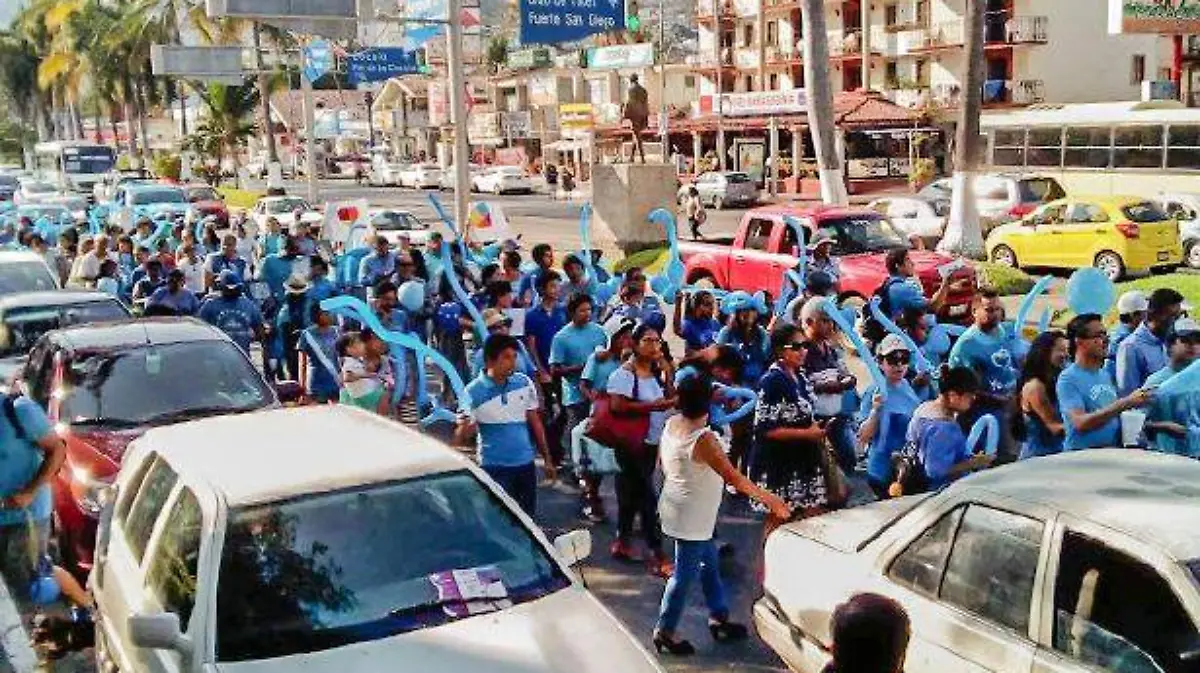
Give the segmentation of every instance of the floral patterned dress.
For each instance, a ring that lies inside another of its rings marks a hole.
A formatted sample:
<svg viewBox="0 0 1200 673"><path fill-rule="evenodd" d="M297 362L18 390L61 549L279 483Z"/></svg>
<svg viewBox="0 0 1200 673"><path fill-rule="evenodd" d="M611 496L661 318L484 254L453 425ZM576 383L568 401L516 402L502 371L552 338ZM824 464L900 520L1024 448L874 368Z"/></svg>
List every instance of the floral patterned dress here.
<svg viewBox="0 0 1200 673"><path fill-rule="evenodd" d="M794 510L827 506L826 482L820 458L821 443L809 441L779 441L768 439L766 434L777 428L807 428L814 423L811 388L801 372L793 375L776 363L769 368L760 381L759 397L754 416L754 454L751 461L751 479L763 488L781 497Z"/></svg>

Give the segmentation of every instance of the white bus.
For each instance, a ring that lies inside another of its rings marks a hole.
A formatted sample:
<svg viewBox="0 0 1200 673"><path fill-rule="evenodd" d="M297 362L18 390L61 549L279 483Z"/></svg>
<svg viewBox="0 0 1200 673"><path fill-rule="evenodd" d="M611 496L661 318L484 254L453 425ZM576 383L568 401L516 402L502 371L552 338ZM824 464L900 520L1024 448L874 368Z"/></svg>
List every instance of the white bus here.
<svg viewBox="0 0 1200 673"><path fill-rule="evenodd" d="M48 177L53 176L59 187L65 191L77 192L92 197L94 185L102 180L116 166L116 151L111 146L84 141L55 141L36 144L34 149L35 167L38 171Z"/></svg>
<svg viewBox="0 0 1200 673"><path fill-rule="evenodd" d="M1200 183L1200 109L1188 108L1176 101L1149 101L1145 102L1082 104L1039 104L1017 111L986 113L981 117L981 132L986 139L986 162L993 170L1007 172L1031 172L1055 177L1068 192L1099 195L1120 194L1155 196L1164 192L1196 192Z"/></svg>

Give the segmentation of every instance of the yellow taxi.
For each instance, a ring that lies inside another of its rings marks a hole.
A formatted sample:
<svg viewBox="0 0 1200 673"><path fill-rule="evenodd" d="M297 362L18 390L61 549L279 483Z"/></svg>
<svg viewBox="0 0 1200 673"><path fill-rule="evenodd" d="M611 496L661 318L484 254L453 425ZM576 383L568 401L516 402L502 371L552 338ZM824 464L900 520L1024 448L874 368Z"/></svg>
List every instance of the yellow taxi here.
<svg viewBox="0 0 1200 673"><path fill-rule="evenodd" d="M1052 268L1071 269L1095 266L1115 281L1129 272L1169 270L1183 262L1177 221L1168 216L1156 202L1133 196L1071 196L1045 204L1018 221L1002 225L992 230L986 240L987 257L995 263L1016 268Z"/></svg>

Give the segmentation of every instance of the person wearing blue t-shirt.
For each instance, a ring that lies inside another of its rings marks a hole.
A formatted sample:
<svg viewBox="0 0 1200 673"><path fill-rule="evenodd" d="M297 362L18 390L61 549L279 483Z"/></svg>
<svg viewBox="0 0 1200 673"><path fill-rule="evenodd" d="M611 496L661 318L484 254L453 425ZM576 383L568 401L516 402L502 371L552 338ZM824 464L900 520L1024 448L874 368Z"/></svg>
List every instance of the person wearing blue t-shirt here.
<svg viewBox="0 0 1200 673"><path fill-rule="evenodd" d="M1110 333L1110 338L1106 356L1105 369L1116 382L1116 361L1118 349L1123 341L1129 337L1141 324L1145 319L1148 308L1148 299L1142 291L1132 290L1122 294L1117 303L1118 323Z"/></svg>
<svg viewBox="0 0 1200 673"><path fill-rule="evenodd" d="M0 416L0 529L0 572L12 590L21 591L28 587L36 575L38 566L47 553L50 536L50 523L53 506L51 482L65 462L66 446L41 407L33 400L23 396L4 401L6 409ZM35 559L30 556L30 543L36 547Z"/></svg>
<svg viewBox="0 0 1200 673"><path fill-rule="evenodd" d="M573 253L566 256L563 263L563 271L566 277L561 294L561 300L564 304L577 294L584 294L595 298L599 283L596 279L588 275L579 254ZM598 312L594 312L596 316L598 320Z"/></svg>
<svg viewBox="0 0 1200 673"><path fill-rule="evenodd" d="M752 307L746 307L735 311L728 324L719 331L716 338L716 344L731 346L737 350L742 359L742 367L740 384L745 387L756 387L766 368L770 350L769 337L766 331L759 323L759 315L757 309Z"/></svg>
<svg viewBox="0 0 1200 673"><path fill-rule="evenodd" d="M1183 295L1171 288L1159 288L1150 294L1146 318L1121 344L1116 353L1116 383L1118 394L1124 396L1143 386L1147 378L1167 365L1166 340L1174 323L1182 313Z"/></svg>
<svg viewBox="0 0 1200 673"><path fill-rule="evenodd" d="M907 309L918 309L936 314L941 311L950 292L964 290L969 286L970 281L965 279L951 281L949 276L945 276L933 296L927 299L919 279L916 275L916 266L907 248L900 248L888 252L884 262L890 276L884 281L883 288L886 294L887 311L894 320Z"/></svg>
<svg viewBox="0 0 1200 673"><path fill-rule="evenodd" d="M526 376L515 371L519 349L516 339L506 335L491 335L484 344L485 371L467 385L466 392L470 409L469 417L460 420L455 435L456 444L465 444L475 435L480 466L531 517L536 514L537 482L535 455L540 454L544 461L544 470L548 479L554 480L557 475L549 450L539 411L540 407L539 397L533 382Z"/></svg>
<svg viewBox="0 0 1200 673"><path fill-rule="evenodd" d="M299 248L294 238L286 236L282 244L283 248L279 253L267 256L261 262L257 271L257 279L266 284L272 296L277 300L281 300L284 295L284 286L286 282L292 275L297 266L296 262L300 259Z"/></svg>
<svg viewBox="0 0 1200 673"><path fill-rule="evenodd" d="M858 418L860 424L857 438L861 447L865 444L867 456L867 482L879 499L885 499L893 476L893 454L904 446L908 427L913 413L921 401L906 378L912 354L899 336L890 333L881 341L876 354L886 379L886 395L880 395L877 387L872 385L864 392Z"/></svg>
<svg viewBox="0 0 1200 673"><path fill-rule="evenodd" d="M551 271L540 276L537 291L539 302L525 311L524 337L530 353L534 356L539 375L539 382L548 387L552 381L550 362L551 347L554 337L569 321L567 310L559 302L561 282L557 272ZM513 297L510 293L498 294L495 307L505 311L508 307L501 304L505 297ZM506 288L497 282L494 286L498 293Z"/></svg>
<svg viewBox="0 0 1200 673"><path fill-rule="evenodd" d="M498 309L485 309L482 315L489 336L496 334L509 335L512 321ZM516 371L527 376L536 383L537 379L537 368L524 343L518 340L518 354ZM474 378L484 371L484 353L482 348L477 348L471 356L471 374Z"/></svg>
<svg viewBox="0 0 1200 673"><path fill-rule="evenodd" d="M1004 309L998 294L993 290L985 289L978 292L972 302L973 325L962 334L951 350L947 361L950 367L965 367L972 370L980 380L981 388L976 397L976 405L967 415L967 425L972 425L981 415L989 414L997 418L1001 428L999 454L1007 459L1016 458L1018 451L1011 435L1009 421L1016 384L1019 378L1018 362L1013 350L1015 336L1009 325L1003 323Z"/></svg>
<svg viewBox="0 0 1200 673"><path fill-rule="evenodd" d="M336 347L340 333L333 315L322 310L319 304L310 305L310 326L302 331L299 340L300 362L300 380L305 383L307 394L310 399L319 403L336 403L340 394L339 376L340 372Z"/></svg>
<svg viewBox="0 0 1200 673"><path fill-rule="evenodd" d="M1144 428L1153 448L1164 453L1200 458L1200 390L1183 389L1165 395L1157 393L1148 410L1147 421ZM1200 324L1190 318L1178 319L1168 339L1169 365L1149 377L1146 382L1147 389L1156 389L1176 374L1187 368L1200 357Z"/></svg>
<svg viewBox="0 0 1200 673"><path fill-rule="evenodd" d="M531 256L536 266L534 270L522 276L517 288L517 305L530 308L540 301L536 295L541 294L537 289L542 281L542 277L549 273L557 273L552 270L554 259L553 251L550 245L542 243L534 246L531 252Z"/></svg>
<svg viewBox="0 0 1200 673"><path fill-rule="evenodd" d="M685 342L685 357L716 344L716 338L721 329L721 323L715 318L716 310L716 302L712 293L707 291L698 291L689 297L680 290L675 297L673 320L673 329Z"/></svg>
<svg viewBox="0 0 1200 673"><path fill-rule="evenodd" d="M906 431L906 445L902 451L914 461L901 468L888 492L889 496L909 495L918 491L905 488L905 484L912 484L911 475L903 474L909 467L922 469L923 473L916 478L917 483L924 482L925 490L937 490L946 484L972 472L987 468L994 462L995 456L984 453L973 453L974 448L967 445L968 438L958 418L971 408L980 384L974 372L966 367L944 367L940 379L940 391L938 397L917 407Z"/></svg>
<svg viewBox="0 0 1200 673"><path fill-rule="evenodd" d="M1065 428L1064 451L1121 446L1119 415L1124 411L1145 405L1152 399L1150 391L1139 388L1126 397L1118 398L1116 386L1103 367L1107 350L1108 335L1098 314L1084 314L1075 317L1068 326L1068 337L1075 361L1062 372L1056 385L1057 397Z"/></svg>
<svg viewBox="0 0 1200 673"><path fill-rule="evenodd" d="M391 280L397 271L397 256L391 252L388 240L383 235L376 235L373 244L373 252L365 256L360 260L357 278L359 284L365 287L373 287L383 280Z"/></svg>
<svg viewBox="0 0 1200 673"><path fill-rule="evenodd" d="M179 316L192 316L198 311L200 303L194 293L184 286L184 273L177 268L170 271L167 275L166 284L155 289L150 295L147 301L147 309L154 306L162 306Z"/></svg>
<svg viewBox="0 0 1200 673"><path fill-rule="evenodd" d="M216 278L226 270L230 270L236 273L239 278L247 278L247 261L238 254L237 246L238 242L237 237L232 234L227 234L221 238L221 250L209 254L205 261L205 269L206 287L211 289Z"/></svg>
<svg viewBox="0 0 1200 673"><path fill-rule="evenodd" d="M310 263L310 286L307 292L307 301L310 306L318 304L322 301L338 294L337 288L329 278L329 267L327 262L319 256L312 256ZM306 313L306 317L311 317L311 307ZM307 327L312 325L311 319L304 325Z"/></svg>
<svg viewBox="0 0 1200 673"><path fill-rule="evenodd" d="M242 279L230 269L221 273L217 280L220 294L208 297L201 305L197 317L226 333L245 353L249 354L251 342L255 339L263 341L265 336L263 316L254 302L242 295Z"/></svg>
<svg viewBox="0 0 1200 673"><path fill-rule="evenodd" d="M564 428L564 439L569 441L570 433L576 425L586 419L590 412L591 404L579 387L580 377L589 357L599 348L604 348L609 338L604 329L592 321L593 300L587 295L577 295L568 303L567 314L570 320L553 338L548 363L554 376L561 381L561 399L566 415L566 424ZM570 446L562 446L562 450L568 450Z"/></svg>

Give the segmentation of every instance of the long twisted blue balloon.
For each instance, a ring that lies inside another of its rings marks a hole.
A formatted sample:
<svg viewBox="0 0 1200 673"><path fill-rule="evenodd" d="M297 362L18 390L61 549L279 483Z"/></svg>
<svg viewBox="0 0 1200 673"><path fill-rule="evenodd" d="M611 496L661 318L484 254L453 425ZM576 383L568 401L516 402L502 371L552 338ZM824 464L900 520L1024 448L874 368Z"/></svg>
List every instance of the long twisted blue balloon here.
<svg viewBox="0 0 1200 673"><path fill-rule="evenodd" d="M981 436L985 434L984 452L990 456L995 456L997 452L1000 432L999 423L996 417L990 414L985 414L978 419L972 427L968 435L967 445L970 450L977 446Z"/></svg>
<svg viewBox="0 0 1200 673"><path fill-rule="evenodd" d="M758 399L758 394L753 390L745 388L729 386L714 382L713 387L715 391L720 391L724 399L729 401L742 399L742 404L732 411L726 412L723 405L716 405L710 413L710 422L719 425L728 425L743 418L753 411Z"/></svg>
<svg viewBox="0 0 1200 673"><path fill-rule="evenodd" d="M1019 336L1025 327L1029 312L1031 311L1035 301L1039 296L1045 292L1049 285L1054 280L1054 276L1046 275L1039 279L1022 300L1016 313L1015 320L1015 326Z"/></svg>
<svg viewBox="0 0 1200 673"><path fill-rule="evenodd" d="M666 280L658 282L662 286L664 296L673 297L683 286L685 267L681 259L679 247L677 226L674 215L669 211L663 208L657 208L649 213L648 220L662 227L666 233L668 245L668 260L661 275Z"/></svg>
<svg viewBox="0 0 1200 673"><path fill-rule="evenodd" d="M418 361L426 357L441 369L452 388L458 401L459 410L464 413L469 412L469 406L465 383L452 363L440 352L407 333L386 328L366 303L357 297L342 295L322 300L320 305L323 311L358 321L388 343L412 350L418 357ZM431 399L433 409L421 422L424 427L438 421L453 422L456 418L455 414L444 408L437 399Z"/></svg>
<svg viewBox="0 0 1200 673"><path fill-rule="evenodd" d="M923 373L930 372L933 368L925 353L918 346L908 333L903 330L890 318L883 313L880 307L881 297L873 297L868 305L872 315L889 333L897 335L901 339L912 354L917 373Z"/></svg>
<svg viewBox="0 0 1200 673"><path fill-rule="evenodd" d="M483 266L487 263L482 263L466 245L463 235L454 220L445 210L437 196L430 192L428 198L432 206L439 217L448 228L453 235L460 249L460 253L465 261L469 261L477 266Z"/></svg>
<svg viewBox="0 0 1200 673"><path fill-rule="evenodd" d="M443 239L440 254L443 264L443 272L456 297L471 317L477 341L477 347L482 348L488 336L485 322L478 308L461 284L454 267L449 243Z"/></svg>

